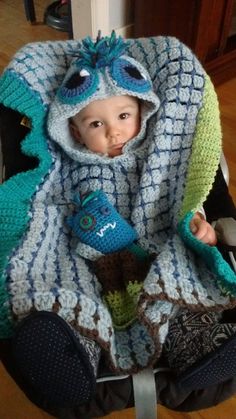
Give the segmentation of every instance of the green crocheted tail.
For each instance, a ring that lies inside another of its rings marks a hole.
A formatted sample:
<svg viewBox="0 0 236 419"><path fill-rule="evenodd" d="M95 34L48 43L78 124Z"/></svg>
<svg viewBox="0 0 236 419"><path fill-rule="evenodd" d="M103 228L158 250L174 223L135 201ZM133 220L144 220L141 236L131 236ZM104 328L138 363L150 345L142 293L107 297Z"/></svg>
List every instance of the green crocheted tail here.
<svg viewBox="0 0 236 419"><path fill-rule="evenodd" d="M218 284L224 293L236 296L236 275L229 265L224 259L216 247L209 246L196 239L192 234L189 227L190 221L196 211L202 207L212 187L219 164L222 150L221 143L221 129L218 102L214 88L208 76L206 76L203 103L202 107L199 113L196 131L194 137L193 146L188 171L184 198L180 214L180 222L178 228L180 234L186 245L201 257L205 261L209 268L216 276Z"/></svg>
<svg viewBox="0 0 236 419"><path fill-rule="evenodd" d="M30 201L38 186L51 167L52 159L47 146L44 130L44 126L46 110L39 96L31 92L27 85L21 80L17 78L13 71L6 71L0 79L0 103L25 115L31 120L32 130L25 138L22 143L22 150L26 155L37 157L40 163L37 168L26 172L20 173L12 177L0 186L0 308L0 338L5 338L10 336L12 332L12 317L9 304L9 297L7 289L6 278L4 273L7 263L7 259L10 253L18 244L27 227L30 217L29 213L30 207Z"/></svg>
<svg viewBox="0 0 236 419"><path fill-rule="evenodd" d="M217 97L213 86L208 76L206 74L203 99L203 103L198 115L196 131L195 131L190 161L189 163L186 184L182 206L180 213L180 219L184 217L186 213L193 211L195 212L202 207L212 187L219 164L222 150L222 136L219 109Z"/></svg>

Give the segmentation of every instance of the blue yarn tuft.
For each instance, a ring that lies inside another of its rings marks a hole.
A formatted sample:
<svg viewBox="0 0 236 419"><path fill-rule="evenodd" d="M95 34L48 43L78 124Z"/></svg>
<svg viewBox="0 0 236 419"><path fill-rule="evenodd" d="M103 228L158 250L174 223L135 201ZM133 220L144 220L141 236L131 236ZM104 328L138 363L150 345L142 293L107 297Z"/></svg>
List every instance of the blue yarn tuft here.
<svg viewBox="0 0 236 419"><path fill-rule="evenodd" d="M122 55L127 47L128 43L125 43L121 36L117 37L115 31L112 31L111 37L101 37L100 30L96 41L92 41L91 37L86 37L82 42L82 48L80 51L78 64L84 66L89 66L93 68L100 68L108 66L113 62L113 60Z"/></svg>

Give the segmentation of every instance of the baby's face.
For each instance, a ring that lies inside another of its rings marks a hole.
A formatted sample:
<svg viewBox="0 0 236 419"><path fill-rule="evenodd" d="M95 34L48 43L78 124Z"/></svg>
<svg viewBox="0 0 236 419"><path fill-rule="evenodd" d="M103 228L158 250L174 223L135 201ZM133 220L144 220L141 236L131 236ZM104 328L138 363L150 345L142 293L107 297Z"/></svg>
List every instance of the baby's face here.
<svg viewBox="0 0 236 419"><path fill-rule="evenodd" d="M71 130L75 139L86 146L90 150L96 153L101 153L113 157L117 156L122 154L122 150L125 144L137 135L140 129L140 112L138 99L128 96L114 96L107 99L95 101L91 103L80 112L72 118Z"/></svg>

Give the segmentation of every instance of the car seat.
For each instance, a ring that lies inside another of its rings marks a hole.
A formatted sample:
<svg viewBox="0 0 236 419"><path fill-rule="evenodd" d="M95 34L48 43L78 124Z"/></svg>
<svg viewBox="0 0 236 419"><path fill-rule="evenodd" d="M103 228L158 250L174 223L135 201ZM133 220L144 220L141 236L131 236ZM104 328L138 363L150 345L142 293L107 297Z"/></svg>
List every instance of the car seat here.
<svg viewBox="0 0 236 419"><path fill-rule="evenodd" d="M212 366L212 362L219 362L224 366L224 357L228 358L229 353L234 353L235 342L230 340L223 352L217 352L208 356L181 375L177 377L175 372L169 368L164 357L161 357L153 369L147 369L137 374L132 375L115 375L108 369L102 357L100 362L95 395L91 401L79 407L61 407L53 406L45 400L40 399L37 393L22 378L13 361L11 351L11 338L1 340L1 357L9 372L31 400L42 408L57 417L86 418L103 416L111 411L133 406L135 402L137 409L137 418L154 418L156 414L155 409L156 401L172 409L186 411L209 407L230 397L235 393L236 386L234 361L228 365L227 376L219 376L211 382L205 383L201 381L203 375L201 371L207 371L208 366ZM1 136L3 160L3 181L7 180L16 174L37 167L38 162L36 158L22 153L20 145L22 140L31 129L23 115L15 108L3 101L1 105ZM222 235L221 222L216 221L220 218L236 219L236 211L232 200L228 193L228 189L220 168L219 167L214 186L207 199L204 206L208 220L217 224ZM232 252L234 252L235 244L231 236L227 245L225 238L220 245L222 252L229 263L233 264ZM234 315L234 309L224 312L225 321L230 321ZM134 48L142 46L142 40L136 40L134 44ZM62 60L63 74L64 74L67 63ZM231 259L227 259L229 250L231 254ZM34 50L33 43L28 49ZM43 49L43 43L38 46ZM148 388L147 393L143 391Z"/></svg>

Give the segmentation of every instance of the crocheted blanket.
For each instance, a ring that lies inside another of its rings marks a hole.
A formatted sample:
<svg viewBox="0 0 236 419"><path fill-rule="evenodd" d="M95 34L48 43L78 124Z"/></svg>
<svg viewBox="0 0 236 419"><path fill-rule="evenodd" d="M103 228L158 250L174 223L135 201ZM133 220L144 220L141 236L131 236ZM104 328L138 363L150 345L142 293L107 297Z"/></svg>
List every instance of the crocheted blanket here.
<svg viewBox="0 0 236 419"><path fill-rule="evenodd" d="M236 276L215 247L210 247L199 242L189 231L189 222L195 211L202 206L212 186L219 161L221 150L221 133L217 100L212 84L197 59L187 47L174 38L165 37L130 40L127 55L139 61L150 76L157 100L153 99L157 110L148 112L139 137L127 149L121 157L111 159L101 156L96 156L70 147L56 131L51 130L49 135L46 126L48 111L58 99L55 95L81 46L78 41L37 43L28 45L17 53L0 79L0 102L28 117L31 121L32 129L22 143L22 151L28 155L38 157L38 167L10 178L0 188L0 326L1 338L11 334L15 324L34 310L44 310L56 312L81 333L94 339L106 350L112 366L118 371L136 371L154 363L160 355L168 330L168 322L182 306L194 311L218 311L235 305ZM64 220L74 211L71 204L75 193L83 194L94 190L103 190L118 212L134 227L138 237L138 244L150 254L156 254L141 284L134 293L136 312L135 318L123 329L115 328L106 301L103 297L101 285L87 260L76 252L78 241Z"/></svg>

